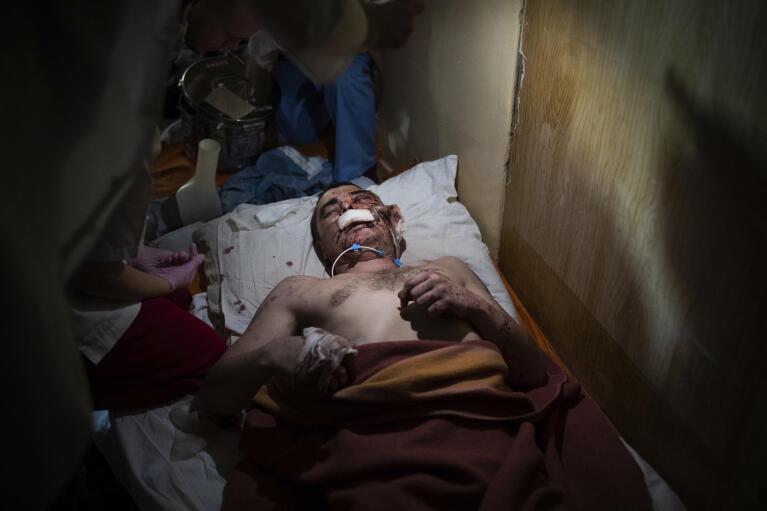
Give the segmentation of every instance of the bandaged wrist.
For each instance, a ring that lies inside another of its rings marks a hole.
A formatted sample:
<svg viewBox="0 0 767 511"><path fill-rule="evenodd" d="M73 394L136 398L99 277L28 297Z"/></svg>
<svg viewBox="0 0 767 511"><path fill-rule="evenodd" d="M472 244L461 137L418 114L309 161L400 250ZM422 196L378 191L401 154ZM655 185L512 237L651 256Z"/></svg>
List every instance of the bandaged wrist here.
<svg viewBox="0 0 767 511"><path fill-rule="evenodd" d="M308 327L303 330L304 346L299 356L299 366L308 365L307 369L312 370L325 361L329 362L333 369L337 369L340 365L346 355L352 353L357 354L356 348L348 344L343 344L339 341L344 338L315 327Z"/></svg>
<svg viewBox="0 0 767 511"><path fill-rule="evenodd" d="M318 374L319 378L316 382L320 390L326 389L329 385L334 371L340 367L345 357L350 354L357 354L357 349L342 337L315 327L308 327L303 330L304 346L299 354L294 375L294 381L305 381L309 374Z"/></svg>

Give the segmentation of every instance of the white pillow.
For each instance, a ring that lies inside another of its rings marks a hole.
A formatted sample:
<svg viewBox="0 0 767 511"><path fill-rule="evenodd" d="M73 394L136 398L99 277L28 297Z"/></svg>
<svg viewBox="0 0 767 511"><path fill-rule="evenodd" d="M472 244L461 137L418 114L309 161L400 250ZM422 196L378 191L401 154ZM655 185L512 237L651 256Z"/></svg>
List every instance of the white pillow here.
<svg viewBox="0 0 767 511"><path fill-rule="evenodd" d="M209 284L208 297L211 314L219 314L224 317L211 317L214 324L222 324L237 336L243 333L260 303L276 284L287 276L299 274L325 277L324 269L313 250L309 223L317 197L304 197L266 205L241 205L232 212L208 224L197 232L195 239L210 250L206 255L205 269ZM455 178L457 167L457 156L448 156L439 160L423 163L370 189L380 196L384 203L399 205L404 217L407 248L402 257L403 264L408 265L450 255L463 259L485 284L498 303L516 319L517 313L489 256L487 247L481 240L480 231L464 206L456 200Z"/></svg>
<svg viewBox="0 0 767 511"><path fill-rule="evenodd" d="M407 212L410 217L417 217L423 214L440 209L447 203L457 198L457 193L454 185L457 168L457 158L454 154L438 160L419 164L411 169L388 180L379 185L373 185L368 188L379 196L385 204L398 204L403 213ZM405 216L406 223L409 217Z"/></svg>

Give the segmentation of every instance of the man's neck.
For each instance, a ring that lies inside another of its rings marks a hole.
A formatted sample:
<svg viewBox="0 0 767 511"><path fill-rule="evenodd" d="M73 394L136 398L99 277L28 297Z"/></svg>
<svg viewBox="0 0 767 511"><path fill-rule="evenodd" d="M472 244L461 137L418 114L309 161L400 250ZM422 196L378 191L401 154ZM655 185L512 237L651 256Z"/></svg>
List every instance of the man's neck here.
<svg viewBox="0 0 767 511"><path fill-rule="evenodd" d="M351 273L374 273L388 271L398 268L390 258L384 257L382 258L377 258L363 261L359 261L354 265L350 267L347 266L343 267L341 272L336 272L337 275Z"/></svg>

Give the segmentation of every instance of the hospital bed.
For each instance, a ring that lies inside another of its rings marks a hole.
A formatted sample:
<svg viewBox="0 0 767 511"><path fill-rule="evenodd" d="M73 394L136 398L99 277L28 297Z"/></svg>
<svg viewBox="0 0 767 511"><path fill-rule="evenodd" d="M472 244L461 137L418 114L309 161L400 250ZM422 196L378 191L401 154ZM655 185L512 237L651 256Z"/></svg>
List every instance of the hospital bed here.
<svg viewBox="0 0 767 511"><path fill-rule="evenodd" d="M240 458L237 447L238 431L212 428L201 423L189 412L190 396L173 403L133 413L94 412L94 442L108 461L119 481L123 484L142 510L206 510L219 509L227 477ZM261 301L276 284L286 277L298 274L324 276L324 269L314 253L308 224L316 198L307 197L261 206L243 205L219 219L194 227L194 238L206 254L204 266L206 292L195 295L191 311L233 342L243 333ZM458 158L449 156L439 160L420 164L408 171L371 188L386 203L399 204L405 219L407 248L402 258L405 266L449 254L465 261L484 283L499 304L532 332L541 348L556 360L556 355L520 303L512 300L513 292L493 263L476 224L464 206L458 201L454 184ZM642 471L655 509L684 509L676 495L652 468L629 446L630 452ZM162 241L169 247L174 243L171 236Z"/></svg>

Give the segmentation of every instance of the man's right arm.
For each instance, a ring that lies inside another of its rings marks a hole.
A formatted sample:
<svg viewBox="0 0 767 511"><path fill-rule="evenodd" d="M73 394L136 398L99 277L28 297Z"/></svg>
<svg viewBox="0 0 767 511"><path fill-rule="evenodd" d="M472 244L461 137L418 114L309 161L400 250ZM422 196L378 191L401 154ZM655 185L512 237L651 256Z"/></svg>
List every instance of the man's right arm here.
<svg viewBox="0 0 767 511"><path fill-rule="evenodd" d="M302 286L303 277L291 277L280 282L263 301L243 336L228 350L210 370L195 400L195 406L201 413L223 417L233 416L246 407L259 388L274 376L289 377L294 369L305 340L299 335L299 327L295 308L296 293Z"/></svg>

